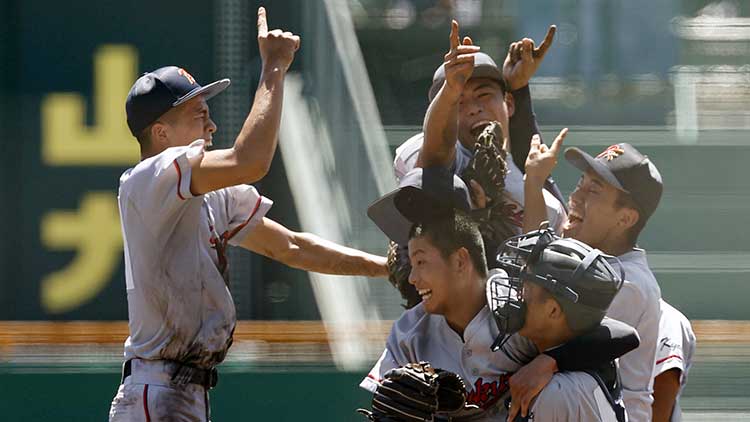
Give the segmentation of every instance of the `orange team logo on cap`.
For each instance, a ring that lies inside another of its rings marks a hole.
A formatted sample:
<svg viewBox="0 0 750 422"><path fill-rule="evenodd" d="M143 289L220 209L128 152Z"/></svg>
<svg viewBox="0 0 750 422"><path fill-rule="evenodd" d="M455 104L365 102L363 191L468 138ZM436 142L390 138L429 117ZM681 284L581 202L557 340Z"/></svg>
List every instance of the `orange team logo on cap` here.
<svg viewBox="0 0 750 422"><path fill-rule="evenodd" d="M179 74L187 79L191 85L194 84L196 84L196 82L192 75L182 68L179 68L178 70L178 74Z"/></svg>
<svg viewBox="0 0 750 422"><path fill-rule="evenodd" d="M610 161L618 157L624 153L624 150L619 143L606 148L603 152L596 156L597 159L601 158L606 157L607 161Z"/></svg>

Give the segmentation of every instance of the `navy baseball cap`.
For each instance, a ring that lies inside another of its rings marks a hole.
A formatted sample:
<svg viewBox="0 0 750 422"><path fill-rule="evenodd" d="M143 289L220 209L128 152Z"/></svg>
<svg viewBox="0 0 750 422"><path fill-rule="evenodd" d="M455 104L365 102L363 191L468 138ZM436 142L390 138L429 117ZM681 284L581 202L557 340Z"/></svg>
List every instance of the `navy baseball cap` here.
<svg viewBox="0 0 750 422"><path fill-rule="evenodd" d="M663 189L662 179L658 170L648 157L642 154L634 147L627 143L619 143L607 148L597 156L593 157L576 147L566 148L565 155L566 160L579 169L584 172L591 170L611 185L622 191L628 193L639 209L643 218L648 219L655 211L659 203Z"/></svg>
<svg viewBox="0 0 750 422"><path fill-rule="evenodd" d="M367 215L390 239L399 244L406 245L409 239L409 234L413 225L422 222L449 217L458 209L468 212L471 208L471 201L468 187L462 179L445 167L416 168L407 173L402 179L397 189L383 196L368 207Z"/></svg>
<svg viewBox="0 0 750 422"><path fill-rule="evenodd" d="M474 67L471 78L486 78L491 79L499 83L503 91L508 91L500 69L492 58L484 52L478 52L474 54ZM428 94L429 102L433 100L441 88L445 80L445 64L443 63L438 67L433 76L433 81Z"/></svg>
<svg viewBox="0 0 750 422"><path fill-rule="evenodd" d="M200 95L208 99L220 93L230 85L230 79L221 79L205 86L198 84L191 74L182 68L174 66L166 66L153 71L145 73L135 81L128 94L126 104L127 122L131 132L134 136L138 136L143 130L172 108Z"/></svg>

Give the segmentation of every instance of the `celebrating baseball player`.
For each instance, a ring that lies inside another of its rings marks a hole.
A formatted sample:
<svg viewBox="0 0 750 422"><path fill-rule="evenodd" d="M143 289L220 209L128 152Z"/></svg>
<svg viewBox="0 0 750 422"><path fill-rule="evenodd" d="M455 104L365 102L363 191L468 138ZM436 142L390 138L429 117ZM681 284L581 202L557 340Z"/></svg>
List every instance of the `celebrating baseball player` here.
<svg viewBox="0 0 750 422"><path fill-rule="evenodd" d="M439 376L428 376L431 372L418 362L425 361L433 368L457 374L464 382L467 406L449 406L450 416L492 420L507 416L504 400L508 396L510 375L533 360L540 349L553 355L560 370L595 368L635 348L639 342L633 329L616 321L607 321L611 325L600 331L594 330L569 342L560 341L553 350L541 349L520 335L512 336L503 346L503 352L492 353L491 347L500 333L485 299L485 282L487 274L484 246L478 226L467 214L472 205L466 184L443 166L413 169L402 180L398 189L382 197L370 207L368 214L388 237L398 243L407 244L412 268L408 279L416 288L422 299L421 303L406 311L393 325L384 353L360 385L374 394L370 418L374 420L429 420L434 414L443 415L447 409L433 405L427 394L441 396L443 389L438 387ZM425 389L414 388L413 379L420 379ZM535 391L540 391L552 376L551 370L543 383Z"/></svg>
<svg viewBox="0 0 750 422"><path fill-rule="evenodd" d="M487 282L487 298L499 331L499 344L516 332L532 341L539 350L552 349L597 326L603 319L606 311L622 284L621 276L610 266L602 252L574 239L563 239L545 232L534 232L508 241L499 258L501 268L493 271ZM558 372L537 396L528 410L527 419L537 421L625 421L626 417L616 365L613 360L597 368L574 372ZM516 415L511 410L510 421Z"/></svg>
<svg viewBox="0 0 750 422"><path fill-rule="evenodd" d="M621 143L609 147L594 158L578 148L567 148L565 158L584 173L568 200L569 215L562 232L564 237L574 238L617 258L612 265L623 270L625 282L609 308L607 316L620 320L636 328L642 344L620 360L624 399L630 421L650 421L652 413L652 395L654 360L657 346L660 309L659 302L661 294L658 284L648 265L645 251L636 247L637 238L658 205L663 190L661 175L651 160L629 144ZM559 137L548 149L534 137L527 161L525 182L526 204L525 226L531 227L538 223L544 214L542 192L542 186L555 164L563 139Z"/></svg>
<svg viewBox="0 0 750 422"><path fill-rule="evenodd" d="M665 301L660 299L661 315L659 325L659 339L655 358L654 383L653 422L682 422L682 414L679 402L680 395L686 384L696 345L696 338L689 320L678 310Z"/></svg>
<svg viewBox="0 0 750 422"><path fill-rule="evenodd" d="M473 216L480 226L489 260L494 259L494 252L507 238L522 231L524 201L523 178L524 164L532 134L539 133L531 105L528 82L541 63L553 40L555 27L551 27L543 43L536 49L532 40L527 38L511 44L502 71L488 55L480 52L467 36L461 45L457 21L453 21L449 38L450 48L443 63L435 72L429 94L431 103L426 116L424 132L416 135L404 142L396 151L393 167L398 180L415 167L436 165L445 166L461 176L472 189L472 193L479 209ZM389 253L390 267L400 269L391 273L390 281L400 290L408 309L419 302L419 297L407 281L408 261L404 244L398 249L392 244ZM558 227L565 219L565 211L560 193L551 178L546 181L544 193L548 215L545 219ZM482 139L477 139L490 125L497 125Z"/></svg>
<svg viewBox="0 0 750 422"><path fill-rule="evenodd" d="M262 64L262 73L252 108L232 148L206 151L217 128L211 119L207 100L227 88L231 81L224 79L202 86L184 69L170 66L147 73L134 82L126 100L127 122L141 149L141 162L120 177L119 206L123 233L130 336L125 341L123 379L110 408L110 421L209 421L211 416L207 391L217 383L216 366L223 361L231 344L236 321L235 307L229 290L226 248L230 245L240 246L297 268L325 273L381 276L386 274L385 258L337 245L306 233L296 233L265 217L272 203L247 184L260 180L267 172L276 148L282 105L284 77L300 44L300 37L279 29L268 31L265 8L258 9L258 41Z"/></svg>

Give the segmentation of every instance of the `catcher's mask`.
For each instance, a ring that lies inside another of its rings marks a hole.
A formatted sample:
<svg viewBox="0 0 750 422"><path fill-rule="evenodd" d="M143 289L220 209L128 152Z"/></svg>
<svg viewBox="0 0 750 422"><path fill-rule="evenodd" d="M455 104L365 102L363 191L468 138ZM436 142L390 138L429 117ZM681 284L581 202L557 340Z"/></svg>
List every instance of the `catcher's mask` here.
<svg viewBox="0 0 750 422"><path fill-rule="evenodd" d="M560 238L548 227L548 223L545 222L540 225L540 229L512 237L505 241L503 245L499 248L496 257L497 266L505 270L511 276L516 278L520 276L521 271L528 261L536 259L544 248L551 242Z"/></svg>
<svg viewBox="0 0 750 422"><path fill-rule="evenodd" d="M492 347L493 352L498 350L510 336L521 329L525 322L526 307L521 293L524 282L533 282L547 290L560 304L572 330L579 332L592 328L600 322L615 295L623 283L622 268L618 275L607 261L610 256L581 242L571 239L562 239L558 238L544 244L546 236L536 235L537 239L516 276L511 275L505 270L490 275L486 288L488 302L499 330L499 334ZM515 239L511 239L512 252L520 250L525 254L530 248L519 248ZM507 260L513 265L518 265L515 261ZM508 267L514 271L516 267Z"/></svg>

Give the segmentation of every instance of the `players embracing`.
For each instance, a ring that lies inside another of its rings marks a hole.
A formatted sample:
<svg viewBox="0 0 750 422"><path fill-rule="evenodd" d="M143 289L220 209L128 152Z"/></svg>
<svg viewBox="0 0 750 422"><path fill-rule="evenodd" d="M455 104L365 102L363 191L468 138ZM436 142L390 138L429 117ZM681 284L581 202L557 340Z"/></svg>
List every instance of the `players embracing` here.
<svg viewBox="0 0 750 422"><path fill-rule="evenodd" d="M530 417L534 420L620 420L647 421L654 420L681 419L675 398L685 381L695 340L687 320L678 318L660 298L660 290L642 249L637 248L637 238L660 201L663 186L659 172L651 160L629 144L613 145L594 157L576 148L567 149L565 158L584 173L564 209L555 203L562 198L550 178L567 129L548 147L541 142L529 100L524 98L521 124L508 124L508 116L516 113L513 94L528 95L527 84L552 41L553 30L538 49L529 38L512 44L502 72L468 37L459 38L457 22L452 24L449 51L435 76L423 133L410 139L397 150L396 175L402 180L398 190L374 204L380 214L370 215L391 240L408 245L407 253L412 267L408 280L423 301L395 321L383 354L361 386L374 393L372 420L410 420L401 414L413 408L413 402L397 399L405 396L393 369L419 361L463 376L470 405L449 416L436 407L437 415L463 420L496 420L501 415ZM473 140L491 120L500 121L502 133L497 142L510 169L505 177L506 201L521 210L523 232L534 230L546 219L553 227L520 238L527 243L522 265L508 267L508 258L493 262L494 251L486 251L487 261L478 259L479 250L485 247L472 212L487 205L481 189L472 180L445 182L413 179L447 179L471 163ZM565 360L581 344L602 347L583 359L588 365ZM499 351L489 352L488 338L506 338ZM628 343L630 325L636 330L641 344ZM511 155L519 151L529 152L521 166ZM657 357L657 340L662 338L660 349L679 351ZM383 217L383 200L392 206L391 216ZM534 135L520 142L513 132ZM400 234L389 221L401 219ZM660 389L654 395L654 377L658 375ZM485 265L502 269L488 274ZM404 218L409 224L408 237L403 227ZM433 212L446 207L455 210L451 212ZM413 167L426 167L415 176ZM608 343L603 337L617 339Z"/></svg>

